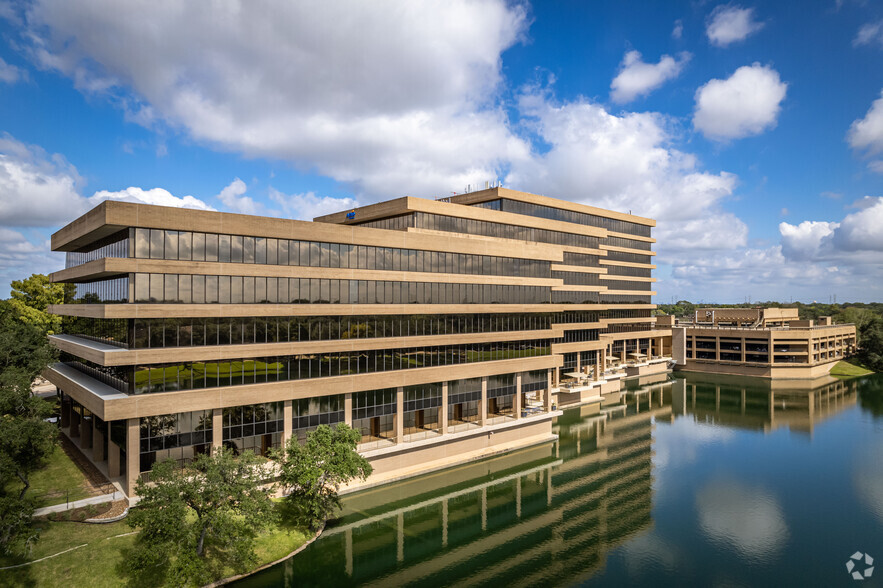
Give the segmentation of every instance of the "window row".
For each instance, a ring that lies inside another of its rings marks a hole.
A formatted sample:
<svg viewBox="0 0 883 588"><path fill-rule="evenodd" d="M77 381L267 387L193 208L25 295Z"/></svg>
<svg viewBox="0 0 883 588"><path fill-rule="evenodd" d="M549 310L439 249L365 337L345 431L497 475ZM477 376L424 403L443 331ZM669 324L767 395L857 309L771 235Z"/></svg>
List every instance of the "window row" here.
<svg viewBox="0 0 883 588"><path fill-rule="evenodd" d="M651 243L646 241L642 241L618 237L608 236L604 241L605 245L635 249L649 251L651 250Z"/></svg>
<svg viewBox="0 0 883 588"><path fill-rule="evenodd" d="M585 213L555 208L547 206L506 199L499 199L472 205L477 207L554 220L607 229L611 231L646 237L651 237L651 227L647 225Z"/></svg>
<svg viewBox="0 0 883 588"><path fill-rule="evenodd" d="M645 264L652 264L652 256L634 253L608 250L605 260Z"/></svg>
<svg viewBox="0 0 883 588"><path fill-rule="evenodd" d="M599 329L586 329L582 330L564 331L563 343L567 343L577 342L596 341L599 339Z"/></svg>
<svg viewBox="0 0 883 588"><path fill-rule="evenodd" d="M310 278L275 278L244 276L203 276L184 274L148 274L136 273L134 277L134 301L156 303L211 303L234 304L268 303L377 304L537 304L548 303L550 288L543 286L529 286L357 280L342 280Z"/></svg>
<svg viewBox="0 0 883 588"><path fill-rule="evenodd" d="M79 283L75 285L74 296L73 303L82 303L86 304L95 303L124 303L129 302L129 276L102 280L86 283Z"/></svg>
<svg viewBox="0 0 883 588"><path fill-rule="evenodd" d="M513 275L533 277L549 277L550 262L538 260L370 246L192 232L134 228L134 258L297 266L484 275Z"/></svg>
<svg viewBox="0 0 883 588"><path fill-rule="evenodd" d="M613 294L601 293L601 303L622 304L651 304L651 295L625 294Z"/></svg>
<svg viewBox="0 0 883 588"><path fill-rule="evenodd" d="M650 278L652 270L649 268L643 268L628 266L607 265L607 275L629 276L636 277L643 277Z"/></svg>
<svg viewBox="0 0 883 588"><path fill-rule="evenodd" d="M565 318L564 313L424 315L316 316L135 319L101 319L81 317L65 317L62 332L126 348L137 349L172 347L359 339L395 337L543 330L550 329L552 322L595 322L598 314L588 312Z"/></svg>
<svg viewBox="0 0 883 588"><path fill-rule="evenodd" d="M601 320L614 319L637 318L647 318L651 316L652 311L649 309L609 309L600 311L599 316Z"/></svg>
<svg viewBox="0 0 883 588"><path fill-rule="evenodd" d="M565 285L600 285L600 281L599 274L561 271L552 271L552 279L561 279Z"/></svg>
<svg viewBox="0 0 883 588"><path fill-rule="evenodd" d="M591 236L498 223L418 212L415 212L415 227L420 228L441 231L478 235L531 242L546 243L585 248L598 249L600 242L600 237Z"/></svg>
<svg viewBox="0 0 883 588"><path fill-rule="evenodd" d="M71 268L98 259L111 257L116 258L126 258L130 256L129 247L129 231L125 230L91 244L87 251L79 252L66 252L65 268Z"/></svg>
<svg viewBox="0 0 883 588"><path fill-rule="evenodd" d="M123 392L138 394L241 385L389 371L545 356L550 354L549 339L542 340L475 343L457 345L362 351L358 352L333 352L250 359L162 364L108 368L114 370L117 376L106 383ZM96 374L86 360L72 360L68 365L90 375Z"/></svg>
<svg viewBox="0 0 883 588"><path fill-rule="evenodd" d="M585 267L599 267L600 256L596 255L569 252L565 251L563 254L563 261L564 265L569 265Z"/></svg>
<svg viewBox="0 0 883 588"><path fill-rule="evenodd" d="M644 291L652 291L653 282L647 282L624 280L609 280L605 279L602 283L604 285L610 290L621 290Z"/></svg>

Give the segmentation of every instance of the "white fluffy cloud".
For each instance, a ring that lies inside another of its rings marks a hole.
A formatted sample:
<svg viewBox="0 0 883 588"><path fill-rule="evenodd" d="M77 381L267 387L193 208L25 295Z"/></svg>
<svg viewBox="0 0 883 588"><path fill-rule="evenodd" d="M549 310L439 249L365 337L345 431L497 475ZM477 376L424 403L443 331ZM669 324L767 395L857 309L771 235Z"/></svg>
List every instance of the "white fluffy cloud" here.
<svg viewBox="0 0 883 588"><path fill-rule="evenodd" d="M269 191L269 198L282 208L281 214L287 218L302 220L311 220L317 217L354 208L360 205L354 198L344 198L322 197L310 192L299 194L285 194L271 187Z"/></svg>
<svg viewBox="0 0 883 588"><path fill-rule="evenodd" d="M759 134L768 129L775 127L780 110L787 91L787 83L781 81L778 73L769 67L754 63L753 65L740 67L726 80L712 79L696 91L693 121L694 127L712 140L727 140Z"/></svg>
<svg viewBox="0 0 883 588"><path fill-rule="evenodd" d="M626 53L620 66L620 71L611 84L611 99L618 103L627 103L640 96L644 96L658 88L667 81L675 78L680 74L684 66L691 59L691 54L683 51L676 59L668 55L661 56L660 60L657 64L643 62L640 52L634 50Z"/></svg>
<svg viewBox="0 0 883 588"><path fill-rule="evenodd" d="M735 42L743 40L763 27L764 23L755 21L754 9L731 5L720 5L714 9L709 17L706 28L706 33L711 44L721 47L726 47Z"/></svg>
<svg viewBox="0 0 883 588"><path fill-rule="evenodd" d="M805 221L795 226L785 222L779 224L783 255L789 259L802 261L807 260L837 260L841 262L857 261L862 262L861 258L855 258L855 252L883 252L883 198L867 196L852 205L859 210L844 217L840 222Z"/></svg>
<svg viewBox="0 0 883 588"><path fill-rule="evenodd" d="M0 137L0 193L3 197L0 201L0 226L17 227L55 227L68 222L105 200L120 200L169 206L212 210L207 204L192 196L177 197L162 188L146 189L131 187L118 191L99 191L88 197L81 195L82 180L75 167L59 154L49 154L39 147L25 144L6 134Z"/></svg>
<svg viewBox="0 0 883 588"><path fill-rule="evenodd" d="M349 184L358 192L378 197L404 193L429 196L496 177L496 170L513 158L525 156L527 144L509 131L506 115L495 99L501 83L501 52L520 40L528 24L525 7L500 0L441 0L425 3L332 3L317 1L286 3L242 3L231 0L213 3L207 14L205 6L171 1L120 3L110 0L87 0L73 4L64 0L37 0L28 12L32 57L42 66L69 75L82 90L114 96L142 125L164 122L208 144L250 156L284 159ZM209 18L212 26L193 26Z"/></svg>
<svg viewBox="0 0 883 588"><path fill-rule="evenodd" d="M881 91L881 97L874 101L864 117L853 122L847 135L847 139L851 147L857 151L862 151L868 156L875 156L883 152L883 91ZM871 160L868 165L871 170L883 174L883 160Z"/></svg>
<svg viewBox="0 0 883 588"><path fill-rule="evenodd" d="M519 104L522 115L533 122L533 128L549 149L513 164L505 183L529 191L547 194L577 202L651 217L660 220L656 235L665 248L662 254L671 253L681 248L726 248L746 243L747 228L739 219L722 211L719 205L734 192L737 182L736 176L725 172L713 173L702 171L695 157L671 147L670 121L655 113L612 114L600 105L584 100L557 104L548 91L531 89L522 95ZM714 218L716 231L708 231L707 218Z"/></svg>
<svg viewBox="0 0 883 588"><path fill-rule="evenodd" d="M883 47L883 20L876 22L864 24L859 30L853 41L853 46L858 46L876 44Z"/></svg>

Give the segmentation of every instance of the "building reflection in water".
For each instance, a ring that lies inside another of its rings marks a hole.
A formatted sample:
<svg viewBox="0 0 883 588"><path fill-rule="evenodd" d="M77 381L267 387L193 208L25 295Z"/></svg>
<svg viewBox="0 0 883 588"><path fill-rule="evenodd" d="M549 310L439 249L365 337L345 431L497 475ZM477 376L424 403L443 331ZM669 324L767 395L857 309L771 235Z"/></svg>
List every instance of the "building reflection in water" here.
<svg viewBox="0 0 883 588"><path fill-rule="evenodd" d="M815 389L793 390L761 380L694 374L672 380L664 374L633 382L603 407L593 405L567 410L557 421L558 441L344 497L344 513L317 542L287 561L243 581L237 586L422 585L570 585L586 581L603 568L609 551L653 529L653 430L683 415L722 426L771 431L779 427L811 432L814 425L857 401L854 383L833 381Z"/></svg>
<svg viewBox="0 0 883 588"><path fill-rule="evenodd" d="M773 382L766 380L716 375L691 374L689 378L676 378L672 388L672 411L675 416L691 414L697 420L719 425L770 432L782 427L797 432L812 434L815 425L856 404L858 397L855 381L830 379L825 382L814 382L815 387L801 388L798 382Z"/></svg>

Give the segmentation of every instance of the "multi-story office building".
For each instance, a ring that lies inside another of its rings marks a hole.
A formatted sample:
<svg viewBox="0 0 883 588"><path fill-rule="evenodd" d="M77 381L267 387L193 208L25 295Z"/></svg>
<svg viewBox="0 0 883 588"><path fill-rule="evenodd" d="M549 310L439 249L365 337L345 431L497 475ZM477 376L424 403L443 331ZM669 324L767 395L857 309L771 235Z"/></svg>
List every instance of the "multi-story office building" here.
<svg viewBox="0 0 883 588"><path fill-rule="evenodd" d="M673 328L673 354L679 370L788 379L812 379L827 375L836 363L856 350L856 329L854 324L834 324L830 317L822 317L817 321L799 319L797 308L709 308L696 310L694 321Z"/></svg>
<svg viewBox="0 0 883 588"><path fill-rule="evenodd" d="M361 450L375 468L370 485L554 438L551 426L560 381L580 376L606 393L620 388L607 369L609 356L632 360L638 370L670 345L670 330L655 330L652 316L652 220L498 188L437 201L403 198L307 222L114 202L103 203L52 235L52 249L67 252L66 269L52 274L53 281L77 284L74 299L49 311L65 316L64 333L51 337L63 356L46 374L62 393L62 430L131 495L135 480L161 458L185 461L215 445L265 453L292 437L302 438L319 424L345 422L362 432Z"/></svg>

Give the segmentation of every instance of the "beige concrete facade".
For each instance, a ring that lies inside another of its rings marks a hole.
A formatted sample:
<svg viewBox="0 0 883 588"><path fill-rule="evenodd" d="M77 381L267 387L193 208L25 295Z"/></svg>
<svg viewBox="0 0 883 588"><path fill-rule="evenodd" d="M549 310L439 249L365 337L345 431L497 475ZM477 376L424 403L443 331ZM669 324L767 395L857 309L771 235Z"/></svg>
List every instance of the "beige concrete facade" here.
<svg viewBox="0 0 883 588"><path fill-rule="evenodd" d="M814 379L827 375L836 362L854 353L856 346L856 330L853 324L834 325L827 316L818 322L798 320L797 309L702 309L696 311L696 316L704 318L709 322L683 324L674 328L673 345L676 350L673 354L678 370L752 376L776 379Z"/></svg>
<svg viewBox="0 0 883 588"><path fill-rule="evenodd" d="M652 220L499 188L438 200L402 198L307 222L113 202L103 203L51 236L53 250L68 252L67 267L51 275L53 281L77 284L75 299L49 309L65 319L65 332L50 339L64 357L45 374L63 395L63 429L98 466L132 495L135 482L156 459L172 458L184 463L196 454L221 446L264 452L323 423L345 422L363 432L361 450L376 468L368 486L550 440L554 407L574 398L594 402L619 391L620 379L663 372L671 346L671 329L651 318ZM224 303L224 287L233 299L242 287L251 295ZM415 283L422 284L418 299L403 299ZM573 384L591 389L591 394L572 390ZM414 214L411 226L396 220ZM419 218L443 224L419 226Z"/></svg>

